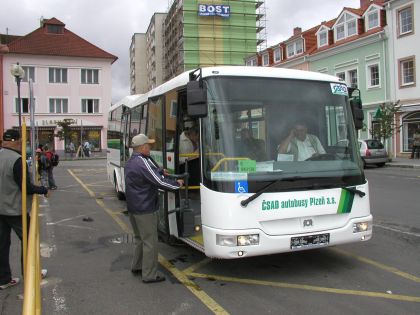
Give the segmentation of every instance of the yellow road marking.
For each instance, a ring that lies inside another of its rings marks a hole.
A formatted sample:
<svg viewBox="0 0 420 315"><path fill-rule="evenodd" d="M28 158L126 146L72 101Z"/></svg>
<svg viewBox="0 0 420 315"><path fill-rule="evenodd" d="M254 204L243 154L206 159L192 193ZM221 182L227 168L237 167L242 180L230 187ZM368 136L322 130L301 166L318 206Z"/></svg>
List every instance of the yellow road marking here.
<svg viewBox="0 0 420 315"><path fill-rule="evenodd" d="M379 298L411 302L416 302L420 303L420 297L402 295L390 294L378 292L365 291L353 290L339 289L324 287L308 285L303 285L288 283L267 281L248 279L239 278L223 276L212 275L197 273L192 273L189 275L198 278L209 278L221 281L231 282L245 284L268 286L290 289L296 289L312 291L345 295L365 296Z"/></svg>
<svg viewBox="0 0 420 315"><path fill-rule="evenodd" d="M67 170L75 179L88 193L91 197L95 199L96 203L104 209L117 223L126 233L131 233L131 229L127 229L127 225L114 213L114 211L105 206L104 202L101 200L96 198L95 193L86 186L71 170Z"/></svg>
<svg viewBox="0 0 420 315"><path fill-rule="evenodd" d="M350 253L341 249L335 248L331 248L331 250L343 255L345 255L353 258L365 263L369 264L378 268L389 272L399 276L415 282L420 283L420 278L416 276L410 274L397 269L397 268L389 266L386 265L372 260L367 258Z"/></svg>
<svg viewBox="0 0 420 315"><path fill-rule="evenodd" d="M200 288L197 284L187 278L187 275L178 269L163 256L159 253L159 262L170 272L189 290L205 305L210 309L213 313L223 315L229 314L228 312ZM95 199L98 205L99 205L114 219L124 232L132 234L132 230L116 215L114 211L106 207L102 200L97 199L94 192L87 187L70 169L69 172L84 189L88 192L91 197Z"/></svg>
<svg viewBox="0 0 420 315"><path fill-rule="evenodd" d="M210 258L205 258L199 262L183 270L183 274L184 273L187 275L191 274L191 273L200 268L206 265L212 261Z"/></svg>

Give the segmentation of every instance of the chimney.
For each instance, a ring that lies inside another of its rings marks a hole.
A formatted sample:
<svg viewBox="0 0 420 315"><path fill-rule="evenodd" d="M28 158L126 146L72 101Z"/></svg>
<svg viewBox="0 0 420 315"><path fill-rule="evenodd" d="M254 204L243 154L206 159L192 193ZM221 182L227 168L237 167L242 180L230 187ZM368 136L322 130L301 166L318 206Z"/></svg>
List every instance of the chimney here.
<svg viewBox="0 0 420 315"><path fill-rule="evenodd" d="M371 3L373 0L360 0L360 8L364 8L363 9L368 7Z"/></svg>
<svg viewBox="0 0 420 315"><path fill-rule="evenodd" d="M293 30L293 36L294 36L298 35L302 33L302 29L299 27L295 27Z"/></svg>

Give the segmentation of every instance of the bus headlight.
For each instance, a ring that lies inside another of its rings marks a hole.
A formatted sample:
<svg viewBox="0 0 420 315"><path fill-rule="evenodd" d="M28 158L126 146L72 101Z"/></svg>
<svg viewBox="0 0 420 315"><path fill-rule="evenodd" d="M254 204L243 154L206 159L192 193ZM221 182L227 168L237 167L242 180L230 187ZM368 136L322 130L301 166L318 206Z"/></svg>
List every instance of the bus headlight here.
<svg viewBox="0 0 420 315"><path fill-rule="evenodd" d="M353 233L364 232L368 231L371 227L369 223L370 222L358 222L353 224Z"/></svg>
<svg viewBox="0 0 420 315"><path fill-rule="evenodd" d="M255 234L251 235L243 235L237 236L237 245L240 246L258 245L259 243L259 234Z"/></svg>
<svg viewBox="0 0 420 315"><path fill-rule="evenodd" d="M216 237L216 244L222 246L241 246L258 245L259 243L259 234L245 235L221 235L217 234Z"/></svg>
<svg viewBox="0 0 420 315"><path fill-rule="evenodd" d="M217 234L216 237L216 244L222 246L237 246L236 243L236 236L232 235L221 235Z"/></svg>

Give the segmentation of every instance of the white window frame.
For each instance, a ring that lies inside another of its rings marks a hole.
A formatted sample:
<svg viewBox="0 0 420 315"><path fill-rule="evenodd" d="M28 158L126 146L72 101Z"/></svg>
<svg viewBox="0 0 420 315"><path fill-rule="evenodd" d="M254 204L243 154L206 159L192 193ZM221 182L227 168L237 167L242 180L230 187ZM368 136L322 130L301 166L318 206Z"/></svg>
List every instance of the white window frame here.
<svg viewBox="0 0 420 315"><path fill-rule="evenodd" d="M51 84L68 84L68 70L67 68L57 67L49 67L48 70L48 82ZM64 71L66 74L65 80L64 82L63 75ZM51 75L51 70L53 70L52 73L52 78ZM59 72L59 76L58 74Z"/></svg>
<svg viewBox="0 0 420 315"><path fill-rule="evenodd" d="M335 25L334 28L334 40L337 41L343 40L349 37L354 36L358 34L358 17L354 15L347 12L343 12L342 16L339 20L343 19L344 20L340 23ZM353 34L349 34L349 24L353 22L355 22L355 33ZM342 38L338 38L338 28L344 27L343 34L344 34Z"/></svg>
<svg viewBox="0 0 420 315"><path fill-rule="evenodd" d="M328 45L328 30L324 30L320 32L319 32L317 37L318 43L318 47L322 47ZM324 35L325 33L325 43L322 44L321 41L321 35Z"/></svg>
<svg viewBox="0 0 420 315"><path fill-rule="evenodd" d="M366 65L366 75L367 89L381 88L381 72L380 63L378 62L373 62L375 63L370 63ZM378 84L376 85L372 85L372 68L376 66L378 70Z"/></svg>
<svg viewBox="0 0 420 315"><path fill-rule="evenodd" d="M380 10L374 6L372 6L367 12L365 16L365 31L367 31L376 28L380 26ZM377 24L372 26L368 25L370 24L370 18L374 15L378 16L377 17Z"/></svg>
<svg viewBox="0 0 420 315"><path fill-rule="evenodd" d="M350 72L355 71L356 71L356 76L358 89L360 87L359 84L360 80L359 79L359 72L358 67L354 67L350 68L340 69L340 70L335 72L335 76L340 77L339 75L342 74L344 74L344 82L348 85L346 86L352 87L352 85L350 81Z"/></svg>
<svg viewBox="0 0 420 315"><path fill-rule="evenodd" d="M414 14L413 5L411 5L398 9L397 13L398 27L398 36L402 36L413 33L414 29ZM411 29L407 31L403 32L402 31L402 23L401 12L408 10L409 10L411 14Z"/></svg>
<svg viewBox="0 0 420 315"><path fill-rule="evenodd" d="M99 114L101 113L100 108L100 99L98 98L82 98L81 101L81 113L86 114ZM92 101L92 112L89 112L88 106L89 106L88 102L91 101ZM85 107L85 110L83 110L83 107ZM95 108L97 108L97 111L95 111Z"/></svg>
<svg viewBox="0 0 420 315"><path fill-rule="evenodd" d="M68 114L69 112L69 103L68 98L62 97L50 97L48 103L48 113L63 114ZM67 109L68 110L64 111L64 105L66 102ZM53 105L53 111L51 111L51 105Z"/></svg>
<svg viewBox="0 0 420 315"><path fill-rule="evenodd" d="M269 55L268 53L264 53L262 56L262 65L265 66L269 66Z"/></svg>
<svg viewBox="0 0 420 315"><path fill-rule="evenodd" d="M349 87L353 87L352 85L350 73L354 71L356 71L356 84L357 86L353 88L358 88L359 86L359 72L357 68L351 68L353 69L348 69L347 72L347 76L346 74L347 80L347 84Z"/></svg>
<svg viewBox="0 0 420 315"><path fill-rule="evenodd" d="M415 58L413 57L409 57L411 58L407 58L400 60L399 61L399 67L400 87L405 87L414 86L416 83L416 78L415 71L416 73ZM413 74L413 81L408 82L404 82L404 71L403 64L408 62L412 62L413 64L412 70Z"/></svg>
<svg viewBox="0 0 420 315"><path fill-rule="evenodd" d="M24 114L29 114L30 112L30 110L29 97L21 97L21 105L20 103L21 109L21 113ZM19 113L18 108L18 99L16 96L15 99L14 113L17 114ZM23 111L23 101L26 100L27 100L28 104L28 111ZM36 100L34 97L34 105L36 105Z"/></svg>
<svg viewBox="0 0 420 315"><path fill-rule="evenodd" d="M278 47L274 49L273 52L273 56L274 62L280 62L282 60L281 51L280 47ZM278 59L276 53L278 53L278 57L279 57Z"/></svg>
<svg viewBox="0 0 420 315"><path fill-rule="evenodd" d="M25 75L23 79L22 77L22 82L29 82L29 79L32 79L32 82L35 83L35 67L33 66L22 66L25 72Z"/></svg>
<svg viewBox="0 0 420 315"><path fill-rule="evenodd" d="M257 66L257 58L255 57L251 59L249 59L247 60L247 64L245 65L250 66Z"/></svg>
<svg viewBox="0 0 420 315"><path fill-rule="evenodd" d="M302 54L304 50L303 48L304 44L303 43L303 39L301 38L297 40L291 43L290 43L286 46L287 54L287 58L288 58ZM298 52L297 48L297 44L298 42L302 44L301 52ZM289 51L289 47L292 47L292 52Z"/></svg>
<svg viewBox="0 0 420 315"><path fill-rule="evenodd" d="M346 71L339 71L335 73L335 76L341 79L341 81L342 79L344 83L345 81L346 83L347 77ZM342 78L341 74L344 74L344 78Z"/></svg>
<svg viewBox="0 0 420 315"><path fill-rule="evenodd" d="M81 84L99 84L99 69L95 69L83 68L80 70L81 78ZM96 72L96 76L95 78L95 74Z"/></svg>

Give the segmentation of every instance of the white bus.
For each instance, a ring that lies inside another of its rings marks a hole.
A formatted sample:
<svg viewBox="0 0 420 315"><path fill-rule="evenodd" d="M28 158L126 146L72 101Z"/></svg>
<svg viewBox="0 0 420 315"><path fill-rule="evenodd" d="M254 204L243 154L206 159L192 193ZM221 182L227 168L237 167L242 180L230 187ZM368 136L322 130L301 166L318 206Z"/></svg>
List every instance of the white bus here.
<svg viewBox="0 0 420 315"><path fill-rule="evenodd" d="M358 90L349 89L338 78L318 73L286 69L235 66L202 68L184 73L143 95L128 96L110 108L108 134L108 177L114 183L119 199L124 197L124 166L132 151L129 147L131 138L138 133L143 133L156 140L151 154L158 164L173 174L183 174L188 168L189 186L178 193L160 191L159 232L166 240L179 239L200 250L208 256L228 259L303 250L369 240L372 235L372 216L370 212L368 183L364 174L357 142L356 130L362 128L363 114ZM297 124L305 127L307 132L323 150L304 160L298 160L294 151L279 152L280 146ZM180 144L194 127L199 131L198 151L180 153Z"/></svg>

